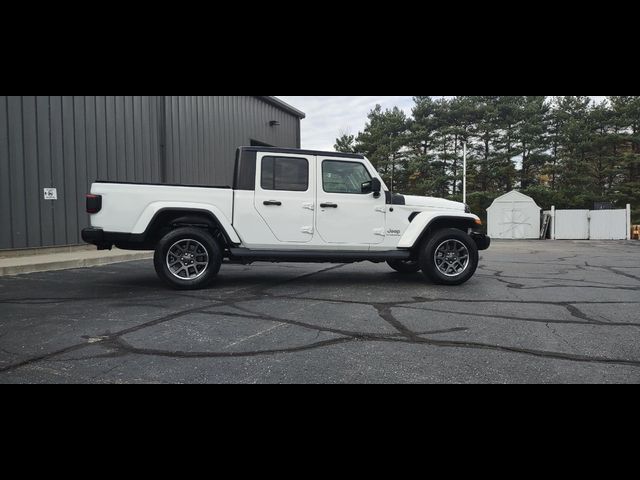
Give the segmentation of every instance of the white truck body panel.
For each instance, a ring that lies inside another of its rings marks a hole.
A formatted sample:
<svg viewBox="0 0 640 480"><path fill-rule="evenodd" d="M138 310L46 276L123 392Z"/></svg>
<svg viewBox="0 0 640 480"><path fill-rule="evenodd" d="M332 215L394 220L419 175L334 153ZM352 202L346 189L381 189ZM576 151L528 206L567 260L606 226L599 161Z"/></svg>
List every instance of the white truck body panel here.
<svg viewBox="0 0 640 480"><path fill-rule="evenodd" d="M254 206L255 202L255 192L251 191L236 191L234 194L235 201L234 216L234 227L240 238L243 247L254 249L266 249L278 241L272 231Z"/></svg>
<svg viewBox="0 0 640 480"><path fill-rule="evenodd" d="M232 225L233 199L233 191L228 189L158 185L105 183L95 183L90 190L92 194L102 196L104 204L109 206L91 216L91 225L109 232L120 233L143 234L156 213L166 208L208 211L215 215L226 230L232 240L240 241Z"/></svg>
<svg viewBox="0 0 640 480"><path fill-rule="evenodd" d="M432 222L442 217L449 217L453 213L453 216L457 218L465 218L475 222L480 218L472 214L454 212L448 213L440 211L424 211L416 216L404 233L397 246L399 248L413 248L425 230Z"/></svg>
<svg viewBox="0 0 640 480"><path fill-rule="evenodd" d="M335 158L328 153L324 155L277 153L277 157L304 159L309 164L307 191L285 191L262 188L262 159L276 154L270 152L256 154L255 190L234 190L227 188L111 183L94 183L90 193L101 196L104 208L91 216L91 226L106 232L139 235L144 233L158 213L167 210L210 212L217 219L231 241L238 247L256 250L370 251L374 252L413 248L426 228L435 220L441 217L464 219L472 223L480 220L477 216L466 213L463 204L442 199L416 196L403 196L400 204L389 204L387 188L377 171L366 158ZM380 195L326 192L323 164L331 161L362 165L370 177L380 180L383 190ZM324 209L322 205L338 205Z"/></svg>
<svg viewBox="0 0 640 480"><path fill-rule="evenodd" d="M256 187L254 194L254 207L265 224L271 230L272 236L263 237L260 243L267 244L270 240L272 245L305 244L312 242L314 235L315 202L316 188L315 163L315 156L286 154L279 154L277 158L289 158L306 160L308 169L307 191L278 191L263 189L262 184L262 165L264 157L273 157L273 154L257 154ZM280 203L280 205L265 205L265 202L273 202Z"/></svg>
<svg viewBox="0 0 640 480"><path fill-rule="evenodd" d="M366 160L351 159L347 160L334 158L329 156L317 156L317 163L318 193L316 201L317 208L316 223L317 234L316 239L316 244L333 246L333 248L354 247L369 249L382 243L385 237L386 209L386 202L383 194L376 198L371 195L363 195L344 193L326 193L323 179L323 162L337 162L354 165L362 165L371 178L377 178L381 180L373 166ZM339 208L323 208L322 205L337 205Z"/></svg>

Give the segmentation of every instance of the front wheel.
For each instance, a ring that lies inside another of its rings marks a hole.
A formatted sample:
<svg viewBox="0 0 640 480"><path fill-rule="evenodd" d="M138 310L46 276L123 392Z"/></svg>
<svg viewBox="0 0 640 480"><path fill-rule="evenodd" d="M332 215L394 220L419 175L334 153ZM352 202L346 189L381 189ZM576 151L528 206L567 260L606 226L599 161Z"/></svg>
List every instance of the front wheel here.
<svg viewBox="0 0 640 480"><path fill-rule="evenodd" d="M217 243L207 231L196 228L180 228L170 232L159 241L154 256L154 266L159 277L172 287L181 290L193 290L207 287L217 275L222 263L222 253Z"/></svg>
<svg viewBox="0 0 640 480"><path fill-rule="evenodd" d="M435 232L423 245L420 254L420 266L426 277L435 283L445 285L460 285L472 278L476 271L479 259L477 246L472 238L463 231L455 229L446 229Z"/></svg>

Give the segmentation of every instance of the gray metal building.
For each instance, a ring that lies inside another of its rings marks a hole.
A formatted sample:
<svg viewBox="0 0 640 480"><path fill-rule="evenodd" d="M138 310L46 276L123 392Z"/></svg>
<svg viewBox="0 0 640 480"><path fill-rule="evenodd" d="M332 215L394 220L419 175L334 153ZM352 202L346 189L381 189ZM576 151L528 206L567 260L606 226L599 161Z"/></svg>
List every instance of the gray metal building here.
<svg viewBox="0 0 640 480"><path fill-rule="evenodd" d="M251 145L265 145L294 148L300 148L300 122L304 114L274 97L266 96L0 96L0 250L81 244L80 231L88 224L84 196L94 180L212 185L230 185L232 181L236 147Z"/></svg>

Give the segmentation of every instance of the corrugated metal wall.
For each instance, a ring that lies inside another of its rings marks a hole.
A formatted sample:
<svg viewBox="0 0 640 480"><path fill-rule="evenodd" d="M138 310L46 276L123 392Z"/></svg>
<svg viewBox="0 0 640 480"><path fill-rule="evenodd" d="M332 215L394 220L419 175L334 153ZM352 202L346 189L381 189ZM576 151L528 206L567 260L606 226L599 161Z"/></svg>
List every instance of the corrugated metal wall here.
<svg viewBox="0 0 640 480"><path fill-rule="evenodd" d="M300 119L253 96L208 96L206 97L166 97L167 153L167 182L172 183L202 184L204 178L208 184L228 185L232 183L235 150L238 146L247 145L253 140L271 145L285 147L299 147L298 131ZM268 123L273 120L279 121L281 126L271 127ZM212 158L226 160L213 162L208 160Z"/></svg>
<svg viewBox="0 0 640 480"><path fill-rule="evenodd" d="M11 249L80 244L80 230L88 224L88 217L84 211L84 196L95 179L134 182L159 182L213 185L226 185L232 182L235 150L238 146L250 144L252 140L283 147L299 147L300 119L253 96L154 97L150 96L0 96L0 249ZM43 196L43 188L57 188L58 201L46 201ZM280 121L280 127L269 127L270 120Z"/></svg>

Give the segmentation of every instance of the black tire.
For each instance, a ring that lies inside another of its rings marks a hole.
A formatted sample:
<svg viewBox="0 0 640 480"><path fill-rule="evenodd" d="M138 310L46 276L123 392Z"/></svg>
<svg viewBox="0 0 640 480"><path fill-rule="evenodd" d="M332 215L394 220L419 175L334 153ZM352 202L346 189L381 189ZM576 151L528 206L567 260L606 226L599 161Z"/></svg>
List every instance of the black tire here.
<svg viewBox="0 0 640 480"><path fill-rule="evenodd" d="M436 232L425 240L421 248L419 262L424 275L434 283L453 286L462 284L470 280L477 270L479 257L477 247L473 239L463 231L455 229L444 229ZM461 261L465 253L465 248L468 255L468 261ZM448 271L446 275L443 270ZM451 263L447 262L451 258ZM438 257L435 256L438 251Z"/></svg>
<svg viewBox="0 0 640 480"><path fill-rule="evenodd" d="M421 267L419 262L415 260L392 260L387 262L390 267L394 270L400 273L405 274L411 274L416 273L420 271Z"/></svg>
<svg viewBox="0 0 640 480"><path fill-rule="evenodd" d="M210 285L219 272L223 260L220 247L214 239L207 231L202 229L185 227L173 230L164 236L159 242L155 251L154 264L158 276L170 286L179 290L195 290L204 288Z"/></svg>

